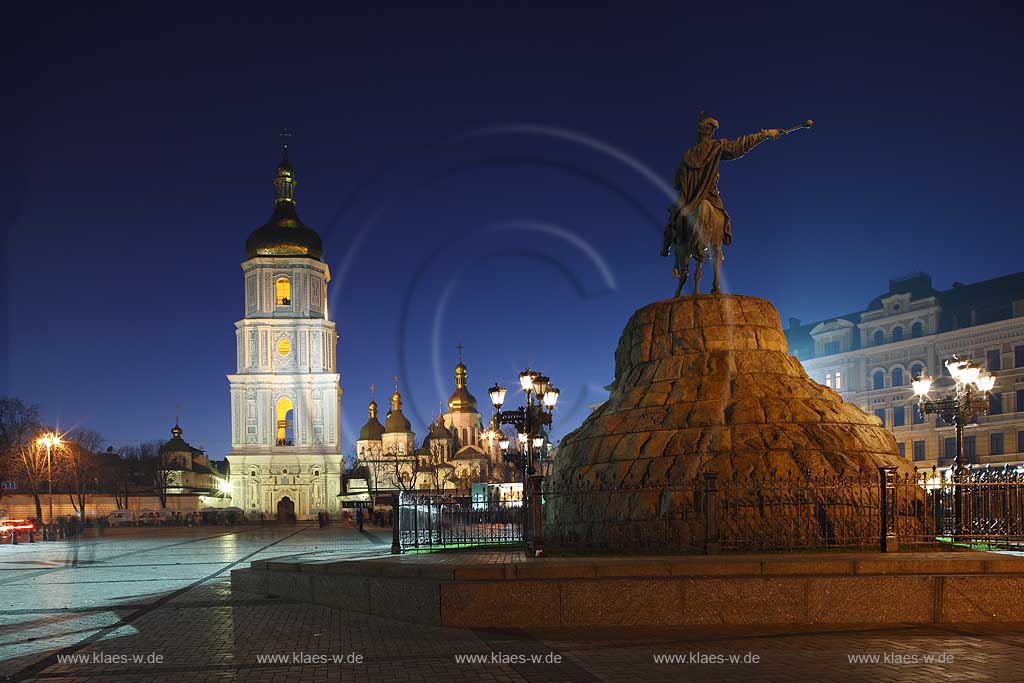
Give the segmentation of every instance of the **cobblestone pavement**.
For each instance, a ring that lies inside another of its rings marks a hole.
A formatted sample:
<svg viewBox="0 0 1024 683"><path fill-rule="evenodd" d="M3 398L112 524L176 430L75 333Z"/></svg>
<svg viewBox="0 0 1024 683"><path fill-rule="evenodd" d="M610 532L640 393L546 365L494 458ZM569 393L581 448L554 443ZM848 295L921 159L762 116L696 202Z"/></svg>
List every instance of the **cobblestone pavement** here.
<svg viewBox="0 0 1024 683"><path fill-rule="evenodd" d="M321 551L361 557L388 552L389 535L385 532L283 526L112 532L104 540L0 547L0 674L19 681L174 682L239 681L551 681L911 681L923 680L1024 681L1024 625L972 627L914 626L866 630L760 629L687 630L683 629L538 632L464 630L415 625L272 598L229 592L227 570L266 557ZM663 656L676 658L664 664L655 660Z"/></svg>

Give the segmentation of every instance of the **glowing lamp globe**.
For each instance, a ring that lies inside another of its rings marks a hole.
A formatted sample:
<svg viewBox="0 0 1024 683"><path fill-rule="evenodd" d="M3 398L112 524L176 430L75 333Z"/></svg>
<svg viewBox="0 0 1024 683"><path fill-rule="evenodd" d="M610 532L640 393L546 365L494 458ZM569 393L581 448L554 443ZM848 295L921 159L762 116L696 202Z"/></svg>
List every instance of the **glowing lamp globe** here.
<svg viewBox="0 0 1024 683"><path fill-rule="evenodd" d="M523 390L527 392L532 392L534 376L537 374L528 368L519 374L519 379Z"/></svg>
<svg viewBox="0 0 1024 683"><path fill-rule="evenodd" d="M548 386L550 387L543 396L543 401L545 406L550 409L554 409L557 403L560 392L557 388Z"/></svg>
<svg viewBox="0 0 1024 683"><path fill-rule="evenodd" d="M488 391L491 400L496 409L499 409L504 404L507 388L500 386L496 383Z"/></svg>
<svg viewBox="0 0 1024 683"><path fill-rule="evenodd" d="M993 388L996 380L995 376L991 374L985 374L980 376L975 380L975 384L979 391L986 393L990 392Z"/></svg>

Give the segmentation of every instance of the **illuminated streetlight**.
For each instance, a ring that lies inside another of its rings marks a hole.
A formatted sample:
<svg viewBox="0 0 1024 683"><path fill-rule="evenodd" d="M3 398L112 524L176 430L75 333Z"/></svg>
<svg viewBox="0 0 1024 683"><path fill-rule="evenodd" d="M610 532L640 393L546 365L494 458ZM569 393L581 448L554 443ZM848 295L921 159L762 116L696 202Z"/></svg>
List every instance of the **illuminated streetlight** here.
<svg viewBox="0 0 1024 683"><path fill-rule="evenodd" d="M544 404L549 410L553 411L559 398L560 390L554 387L549 386L543 397Z"/></svg>
<svg viewBox="0 0 1024 683"><path fill-rule="evenodd" d="M954 493L954 534L960 531L962 517L962 478L965 471L963 437L963 429L973 416L988 413L989 396L997 378L968 359L961 359L955 356L944 364L955 383L951 391L936 400L929 397L933 381L925 376L913 378L913 390L919 401L919 408L922 414L937 413L945 422L954 424L956 436L956 450L953 467Z"/></svg>
<svg viewBox="0 0 1024 683"><path fill-rule="evenodd" d="M926 397L930 390L932 383L932 379L925 375L920 376L920 377L913 379L912 384L914 394L919 397Z"/></svg>
<svg viewBox="0 0 1024 683"><path fill-rule="evenodd" d="M986 373L980 376L975 382L977 389L983 393L990 393L994 386L996 377L994 375Z"/></svg>
<svg viewBox="0 0 1024 683"><path fill-rule="evenodd" d="M45 447L47 454L48 486L49 526L47 535L47 540L54 541L53 526L54 517L53 512L52 483L52 449L63 447L64 443L59 434L52 432L48 432L37 438L37 444L41 447Z"/></svg>
<svg viewBox="0 0 1024 683"><path fill-rule="evenodd" d="M507 392L507 388L496 384L488 390L490 398L496 410L500 410L505 401L505 397Z"/></svg>
<svg viewBox="0 0 1024 683"><path fill-rule="evenodd" d="M519 374L519 380L523 390L528 393L532 392L534 378L536 374L528 368Z"/></svg>
<svg viewBox="0 0 1024 683"><path fill-rule="evenodd" d="M552 423L552 414L560 393L551 383L549 378L542 373L527 368L519 374L519 382L525 394L525 405L517 409L501 411L506 389L496 384L488 391L496 411L491 420L491 430L497 430L499 425L510 425L516 428L519 447L519 458L517 464L522 468L530 521L527 526L528 532L529 551L532 556L539 556L542 552L543 538L541 519L541 503L543 474L536 465L545 455L546 438L544 428ZM507 456L511 440L503 437L498 443Z"/></svg>

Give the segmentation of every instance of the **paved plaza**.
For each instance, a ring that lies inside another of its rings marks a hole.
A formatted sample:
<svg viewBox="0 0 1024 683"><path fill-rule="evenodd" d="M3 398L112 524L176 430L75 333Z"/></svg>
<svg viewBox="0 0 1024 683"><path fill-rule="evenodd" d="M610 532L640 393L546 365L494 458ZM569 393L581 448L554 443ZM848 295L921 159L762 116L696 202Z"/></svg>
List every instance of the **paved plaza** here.
<svg viewBox="0 0 1024 683"><path fill-rule="evenodd" d="M1023 681L1024 627L907 626L878 629L736 628L706 629L515 631L467 630L416 625L273 598L229 591L228 572L258 559L323 551L356 558L387 554L391 541L387 529L360 534L356 530L299 525L108 531L103 539L0 547L0 580L4 589L0 607L0 675L16 681L169 681L546 681L782 681L805 680L888 681L934 680Z"/></svg>

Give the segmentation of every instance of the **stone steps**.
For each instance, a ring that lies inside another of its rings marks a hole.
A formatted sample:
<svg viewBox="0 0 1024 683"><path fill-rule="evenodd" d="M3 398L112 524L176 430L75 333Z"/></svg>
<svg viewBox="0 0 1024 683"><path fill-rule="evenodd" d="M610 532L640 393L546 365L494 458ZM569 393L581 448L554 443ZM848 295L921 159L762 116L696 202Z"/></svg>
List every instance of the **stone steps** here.
<svg viewBox="0 0 1024 683"><path fill-rule="evenodd" d="M676 556L518 559L497 561L486 554L406 556L357 561L293 558L263 561L232 572L232 590L251 592L418 623L469 628L526 628L598 626L768 625L1024 622L1024 558L997 552L889 554L845 553L794 555Z"/></svg>

